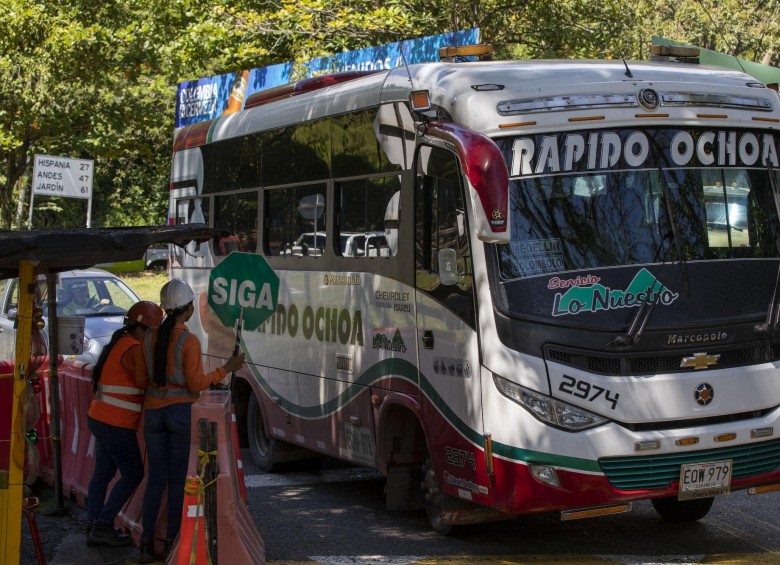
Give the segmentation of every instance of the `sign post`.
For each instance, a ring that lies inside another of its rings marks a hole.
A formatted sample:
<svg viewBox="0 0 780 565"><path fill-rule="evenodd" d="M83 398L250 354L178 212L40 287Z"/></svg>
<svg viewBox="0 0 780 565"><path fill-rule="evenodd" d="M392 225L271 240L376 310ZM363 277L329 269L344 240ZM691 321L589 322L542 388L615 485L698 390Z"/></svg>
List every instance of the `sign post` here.
<svg viewBox="0 0 780 565"><path fill-rule="evenodd" d="M253 331L276 312L278 300L279 278L263 257L252 253L232 252L211 271L208 292L208 303L225 327L236 327L236 323L243 314L242 323L245 330Z"/></svg>
<svg viewBox="0 0 780 565"><path fill-rule="evenodd" d="M77 159L36 154L34 160L33 175L30 207L28 221L28 228L32 230L32 218L34 198L35 194L50 196L57 196L71 198L88 199L86 227L89 228L91 223L91 210L94 164L94 160Z"/></svg>
<svg viewBox="0 0 780 565"><path fill-rule="evenodd" d="M19 563L21 545L21 529L20 518L22 514L25 453L26 419L26 405L27 377L30 359L30 348L34 294L30 289L34 289L35 273L35 264L24 259L20 264L19 279L18 326L16 332L16 354L13 379L13 393L11 411L11 422L8 472L3 474L3 480L0 486L0 520L6 525L0 535L0 565Z"/></svg>

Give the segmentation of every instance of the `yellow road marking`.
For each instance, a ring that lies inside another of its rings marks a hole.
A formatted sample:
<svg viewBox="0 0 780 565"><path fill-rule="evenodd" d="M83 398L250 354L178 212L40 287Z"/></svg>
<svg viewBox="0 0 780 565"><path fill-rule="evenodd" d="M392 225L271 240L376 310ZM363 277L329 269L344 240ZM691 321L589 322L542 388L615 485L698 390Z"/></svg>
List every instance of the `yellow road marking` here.
<svg viewBox="0 0 780 565"><path fill-rule="evenodd" d="M616 565L641 562L642 556L637 555L628 561L623 561L617 557L586 555L518 555L486 556L432 556L420 558L414 561L410 561L407 565L527 565L550 564L585 565L603 565L607 564ZM780 555L774 551L769 553L727 554L712 554L702 556L700 561L688 563L690 565L777 565L780 561ZM311 560L300 561L282 560L269 560L265 565L328 565L327 563ZM343 561L357 564L359 558L343 556ZM664 556L660 555L653 556L654 562L663 563ZM383 562L376 559L377 565Z"/></svg>

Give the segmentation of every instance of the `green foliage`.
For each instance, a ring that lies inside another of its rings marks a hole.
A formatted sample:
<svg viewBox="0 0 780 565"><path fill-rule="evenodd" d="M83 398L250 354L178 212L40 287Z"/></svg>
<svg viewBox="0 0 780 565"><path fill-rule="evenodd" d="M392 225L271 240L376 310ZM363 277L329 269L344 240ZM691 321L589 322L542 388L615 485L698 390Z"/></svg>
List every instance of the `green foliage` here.
<svg viewBox="0 0 780 565"><path fill-rule="evenodd" d="M146 300L157 303L160 303L160 290L165 283L168 282L168 273L164 270L146 270L138 272L121 272L117 275L124 280L140 297L142 300Z"/></svg>
<svg viewBox="0 0 780 565"><path fill-rule="evenodd" d="M37 153L95 160L92 226L161 224L165 222L176 87L181 81L293 60L299 62L334 53L404 39L480 26L484 40L495 45L498 57L549 58L646 58L652 34L737 55L754 61L769 62L777 59L780 25L775 17L780 0L637 0L527 0L518 3L495 0L280 0L271 3L252 0L169 0L5 0L0 16L0 228L22 227L27 219L33 156ZM84 226L86 202L36 196L33 226Z"/></svg>
<svg viewBox="0 0 780 565"><path fill-rule="evenodd" d="M637 4L637 14L653 30L653 34L733 55L756 62L776 63L780 55L777 48L780 41L780 25L776 17L780 3L776 0L760 0L752 2L737 0L702 0L695 2L675 2L671 0L643 0Z"/></svg>

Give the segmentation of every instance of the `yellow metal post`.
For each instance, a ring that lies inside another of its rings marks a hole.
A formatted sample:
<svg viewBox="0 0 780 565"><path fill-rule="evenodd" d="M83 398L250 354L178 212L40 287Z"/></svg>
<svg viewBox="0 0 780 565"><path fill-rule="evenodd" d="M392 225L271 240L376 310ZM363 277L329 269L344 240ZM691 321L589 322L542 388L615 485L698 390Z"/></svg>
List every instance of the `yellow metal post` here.
<svg viewBox="0 0 780 565"><path fill-rule="evenodd" d="M25 396L27 385L25 376L30 357L30 348L34 299L35 263L27 261L20 261L18 311L16 334L16 360L14 368L14 378L8 478L6 488L0 488L0 565L18 564L20 560L22 515L25 453L26 425L26 407Z"/></svg>

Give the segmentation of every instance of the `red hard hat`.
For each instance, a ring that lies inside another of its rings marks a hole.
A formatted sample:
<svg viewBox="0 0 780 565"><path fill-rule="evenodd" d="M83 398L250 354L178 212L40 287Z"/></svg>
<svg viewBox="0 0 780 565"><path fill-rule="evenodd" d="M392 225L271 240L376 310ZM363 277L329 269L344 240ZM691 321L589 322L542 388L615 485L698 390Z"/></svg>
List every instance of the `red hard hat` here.
<svg viewBox="0 0 780 565"><path fill-rule="evenodd" d="M128 311L126 317L126 322L135 322L151 328L158 327L162 322L164 315L163 311L156 303L149 301L140 301L133 305Z"/></svg>

